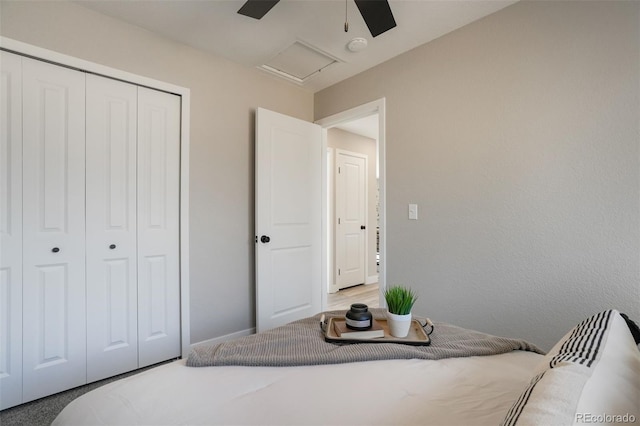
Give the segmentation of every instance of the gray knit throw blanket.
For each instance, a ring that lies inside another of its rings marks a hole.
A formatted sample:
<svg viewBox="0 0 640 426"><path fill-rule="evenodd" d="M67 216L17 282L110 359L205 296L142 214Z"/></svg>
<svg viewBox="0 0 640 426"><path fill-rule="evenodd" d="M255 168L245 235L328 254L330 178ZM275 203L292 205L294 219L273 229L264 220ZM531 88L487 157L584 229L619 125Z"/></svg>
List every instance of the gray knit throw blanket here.
<svg viewBox="0 0 640 426"><path fill-rule="evenodd" d="M202 345L194 347L187 359L187 366L195 367L214 366L295 366L344 363L377 360L402 359L437 359L501 354L515 350L529 351L544 354L539 348L523 340L499 337L442 323L436 323L434 331L431 335L431 346L414 346L390 343L373 343L339 344L325 342L320 325L321 313L271 330L215 345ZM385 314L383 309L371 309L375 319L383 319ZM344 317L346 311L325 312L326 317Z"/></svg>

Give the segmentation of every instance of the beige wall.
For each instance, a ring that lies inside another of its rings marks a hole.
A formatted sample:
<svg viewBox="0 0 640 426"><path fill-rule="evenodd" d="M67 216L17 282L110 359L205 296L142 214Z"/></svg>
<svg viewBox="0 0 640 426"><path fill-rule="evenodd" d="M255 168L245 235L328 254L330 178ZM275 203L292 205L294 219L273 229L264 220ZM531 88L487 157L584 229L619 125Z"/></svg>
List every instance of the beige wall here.
<svg viewBox="0 0 640 426"><path fill-rule="evenodd" d="M614 306L640 319L640 212L639 139L640 5L636 2L535 2L523 1L315 95L287 83L162 38L68 2L0 1L0 35L191 89L191 340L195 342L254 327L253 190L253 110L259 106L304 119L320 118L386 96L387 126L387 198L388 282L415 286L421 294L416 310L433 318L504 335L521 336L548 347L570 326L592 312ZM419 203L420 221L407 221L408 202Z"/></svg>
<svg viewBox="0 0 640 426"><path fill-rule="evenodd" d="M524 337L548 349L564 332L587 315L613 307L640 319L640 187L639 183L640 51L640 4L636 2L537 2L523 1L316 94L314 111L316 119L386 96L387 226L388 284L406 283L419 291L416 311L435 319L503 335ZM407 220L407 203L419 204L419 221Z"/></svg>
<svg viewBox="0 0 640 426"><path fill-rule="evenodd" d="M377 182L376 173L377 151L376 140L336 128L332 128L327 131L327 147L349 151L367 155L367 194L368 204L367 208L368 224L367 233L368 248L367 269L365 279L377 276L376 249L377 205ZM333 204L334 209L331 213L335 218L335 204ZM334 229L333 231L335 236L335 221L333 221Z"/></svg>
<svg viewBox="0 0 640 426"><path fill-rule="evenodd" d="M159 37L147 31L101 15L76 4L62 1L22 2L0 1L0 35L115 68L186 87L191 88L190 204L191 341L196 342L255 327L253 182L254 130L254 110L259 106L306 120L312 120L313 97L312 93L272 77Z"/></svg>

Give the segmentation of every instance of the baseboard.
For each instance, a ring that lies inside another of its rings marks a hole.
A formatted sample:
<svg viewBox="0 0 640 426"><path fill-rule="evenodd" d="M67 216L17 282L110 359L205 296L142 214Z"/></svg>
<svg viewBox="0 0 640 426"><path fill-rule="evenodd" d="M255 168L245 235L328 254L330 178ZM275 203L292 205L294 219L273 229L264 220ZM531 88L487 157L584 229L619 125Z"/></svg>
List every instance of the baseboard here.
<svg viewBox="0 0 640 426"><path fill-rule="evenodd" d="M366 278L365 285L373 284L378 283L379 275L373 275Z"/></svg>
<svg viewBox="0 0 640 426"><path fill-rule="evenodd" d="M228 341L233 340L237 338L255 334L256 330L254 327L249 329L243 330L233 333L214 338L192 344L191 343L191 348L202 345L213 345Z"/></svg>

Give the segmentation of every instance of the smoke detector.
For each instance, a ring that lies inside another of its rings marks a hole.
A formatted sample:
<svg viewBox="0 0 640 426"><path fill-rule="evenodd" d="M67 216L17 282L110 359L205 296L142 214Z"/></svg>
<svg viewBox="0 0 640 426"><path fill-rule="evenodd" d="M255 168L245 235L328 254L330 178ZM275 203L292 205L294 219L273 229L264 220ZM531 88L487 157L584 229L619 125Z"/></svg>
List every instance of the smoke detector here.
<svg viewBox="0 0 640 426"><path fill-rule="evenodd" d="M356 37L349 41L347 45L348 50L355 53L355 52L359 52L363 50L367 47L368 43L366 39L361 37Z"/></svg>

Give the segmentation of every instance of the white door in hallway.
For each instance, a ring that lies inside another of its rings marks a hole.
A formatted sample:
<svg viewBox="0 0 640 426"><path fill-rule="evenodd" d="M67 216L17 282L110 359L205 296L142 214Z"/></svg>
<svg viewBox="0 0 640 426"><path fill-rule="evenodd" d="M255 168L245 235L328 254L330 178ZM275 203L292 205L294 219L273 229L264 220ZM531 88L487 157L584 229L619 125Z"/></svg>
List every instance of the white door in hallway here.
<svg viewBox="0 0 640 426"><path fill-rule="evenodd" d="M322 143L320 126L260 108L256 111L256 193L255 197L256 209L255 227L256 233L256 325L258 333L317 313L321 310L322 218Z"/></svg>
<svg viewBox="0 0 640 426"><path fill-rule="evenodd" d="M336 151L336 239L336 279L337 285L340 289L359 284L365 283L366 255L366 231L367 219L366 215L367 197L366 173L367 163L367 155L341 150Z"/></svg>

